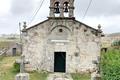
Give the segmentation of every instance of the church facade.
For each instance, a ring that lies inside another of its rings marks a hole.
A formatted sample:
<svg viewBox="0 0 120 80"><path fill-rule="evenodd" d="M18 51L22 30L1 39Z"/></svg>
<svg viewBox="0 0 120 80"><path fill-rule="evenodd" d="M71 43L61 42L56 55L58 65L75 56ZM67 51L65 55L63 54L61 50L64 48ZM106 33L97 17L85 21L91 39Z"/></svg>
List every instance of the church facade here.
<svg viewBox="0 0 120 80"><path fill-rule="evenodd" d="M29 62L29 64L26 64L26 69L43 71L54 72L63 72L70 73L83 72L92 71L95 67L93 63L94 60L97 60L100 55L100 38L101 32L100 25L98 29L95 29L83 23L76 20L74 16L74 0L50 0L50 14L47 20L46 20L31 27L27 28L26 27L26 23L24 24L23 34L23 55L25 55L25 60L26 58ZM66 16L67 13L67 18Z"/></svg>

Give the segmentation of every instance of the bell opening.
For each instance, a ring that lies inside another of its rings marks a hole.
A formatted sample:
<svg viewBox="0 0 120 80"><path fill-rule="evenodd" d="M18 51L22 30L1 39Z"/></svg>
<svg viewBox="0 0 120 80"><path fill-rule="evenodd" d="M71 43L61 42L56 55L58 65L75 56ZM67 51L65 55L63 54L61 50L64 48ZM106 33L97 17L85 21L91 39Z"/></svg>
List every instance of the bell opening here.
<svg viewBox="0 0 120 80"><path fill-rule="evenodd" d="M67 13L69 12L69 3L68 2L64 2L64 12Z"/></svg>
<svg viewBox="0 0 120 80"><path fill-rule="evenodd" d="M59 14L60 12L60 3L58 2L57 1L54 5L54 12L55 14Z"/></svg>

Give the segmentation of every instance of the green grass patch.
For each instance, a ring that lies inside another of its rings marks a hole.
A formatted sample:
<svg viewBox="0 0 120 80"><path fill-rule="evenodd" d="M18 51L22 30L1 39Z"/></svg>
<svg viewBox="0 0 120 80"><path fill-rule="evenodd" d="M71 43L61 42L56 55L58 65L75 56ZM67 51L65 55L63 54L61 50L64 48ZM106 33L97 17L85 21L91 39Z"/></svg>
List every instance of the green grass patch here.
<svg viewBox="0 0 120 80"><path fill-rule="evenodd" d="M16 73L14 72L13 71L13 63L16 61L14 60L18 57L3 57L3 58L0 62L1 63L0 66L0 80L14 80L14 77Z"/></svg>
<svg viewBox="0 0 120 80"><path fill-rule="evenodd" d="M15 79L15 75L19 72L15 71L15 66L17 65L14 64L16 59L20 58L19 57L19 56L15 57L3 57L2 61L1 59L0 61L1 65L0 63L0 80L14 80ZM45 72L39 72L35 71L28 74L30 74L30 80L46 80L47 77L49 73ZM73 80L90 80L90 75L88 74L72 74L72 76Z"/></svg>
<svg viewBox="0 0 120 80"><path fill-rule="evenodd" d="M20 72L20 64L15 62L13 65L14 67L13 71L18 72Z"/></svg>
<svg viewBox="0 0 120 80"><path fill-rule="evenodd" d="M120 80L120 50L114 49L109 50L107 53L102 53L101 60L101 66L102 80Z"/></svg>
<svg viewBox="0 0 120 80"><path fill-rule="evenodd" d="M3 59L3 56L0 56L0 63Z"/></svg>
<svg viewBox="0 0 120 80"><path fill-rule="evenodd" d="M15 75L19 72L17 71L16 71L15 67L18 68L18 65L14 64L16 59L17 59L20 57L18 56L14 57L3 57L1 61L0 59L0 80L14 80L15 79ZM30 80L46 80L46 79L48 75L48 73L42 72L31 72L30 75ZM17 70L18 70L18 69L17 68Z"/></svg>
<svg viewBox="0 0 120 80"><path fill-rule="evenodd" d="M79 74L75 73L77 74L71 74L73 79L74 80L90 80L91 79L90 74Z"/></svg>
<svg viewBox="0 0 120 80"><path fill-rule="evenodd" d="M46 80L46 79L48 75L48 73L40 72L35 72L37 71L30 73L30 80Z"/></svg>

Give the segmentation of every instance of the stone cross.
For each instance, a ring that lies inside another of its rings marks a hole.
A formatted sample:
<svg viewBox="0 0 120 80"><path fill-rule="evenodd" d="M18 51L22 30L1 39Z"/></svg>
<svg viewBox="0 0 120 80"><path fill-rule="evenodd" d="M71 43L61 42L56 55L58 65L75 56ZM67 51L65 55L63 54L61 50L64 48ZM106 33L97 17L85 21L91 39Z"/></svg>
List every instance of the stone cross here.
<svg viewBox="0 0 120 80"><path fill-rule="evenodd" d="M15 62L20 64L20 73L24 73L25 71L25 64L28 64L29 62L25 60L25 56L21 56L21 59L20 59Z"/></svg>

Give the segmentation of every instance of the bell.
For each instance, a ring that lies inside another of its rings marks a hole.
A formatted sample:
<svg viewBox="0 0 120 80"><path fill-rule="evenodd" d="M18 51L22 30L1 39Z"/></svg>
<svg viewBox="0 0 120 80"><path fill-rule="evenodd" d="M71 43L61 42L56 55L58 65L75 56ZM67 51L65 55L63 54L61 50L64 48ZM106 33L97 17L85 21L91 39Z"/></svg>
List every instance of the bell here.
<svg viewBox="0 0 120 80"><path fill-rule="evenodd" d="M55 12L53 13L59 14L60 13L59 6L59 2L56 2L55 5L55 9L54 7Z"/></svg>
<svg viewBox="0 0 120 80"><path fill-rule="evenodd" d="M65 9L64 7L64 12L66 12L67 14L68 10L68 2L65 2L64 5Z"/></svg>
<svg viewBox="0 0 120 80"><path fill-rule="evenodd" d="M53 13L59 14L60 13L59 8L55 8L55 12Z"/></svg>
<svg viewBox="0 0 120 80"><path fill-rule="evenodd" d="M68 8L66 7L64 10L64 12L68 13L66 12L68 12Z"/></svg>

